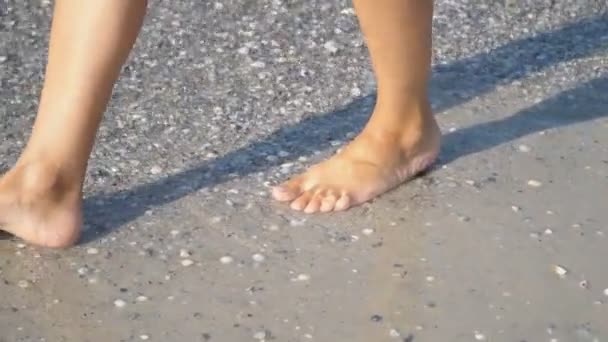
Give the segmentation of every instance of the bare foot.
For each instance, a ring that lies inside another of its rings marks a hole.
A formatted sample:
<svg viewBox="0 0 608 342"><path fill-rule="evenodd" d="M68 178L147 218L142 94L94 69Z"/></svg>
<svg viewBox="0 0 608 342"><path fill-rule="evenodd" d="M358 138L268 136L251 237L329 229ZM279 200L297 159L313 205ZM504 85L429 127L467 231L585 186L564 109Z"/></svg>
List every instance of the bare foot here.
<svg viewBox="0 0 608 342"><path fill-rule="evenodd" d="M277 201L291 202L291 208L309 213L339 211L368 201L410 179L429 167L437 157L440 146L440 131L431 113L421 116L420 124L408 124L403 129L387 128L374 128L370 125L353 141L340 152L328 160L314 166L304 173L284 183L273 190L273 196Z"/></svg>
<svg viewBox="0 0 608 342"><path fill-rule="evenodd" d="M73 192L73 187L69 187L66 180L59 176L57 169L36 164L26 164L15 168L0 178L0 229L12 234L32 244L46 247L57 248L72 246L78 239L82 222L81 213L82 200L79 188Z"/></svg>

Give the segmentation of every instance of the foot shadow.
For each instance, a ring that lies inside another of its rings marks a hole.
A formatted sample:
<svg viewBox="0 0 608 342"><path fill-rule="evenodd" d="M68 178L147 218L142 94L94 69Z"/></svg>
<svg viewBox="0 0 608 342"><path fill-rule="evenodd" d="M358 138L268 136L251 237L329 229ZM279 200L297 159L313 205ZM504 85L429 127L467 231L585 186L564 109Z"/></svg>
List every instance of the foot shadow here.
<svg viewBox="0 0 608 342"><path fill-rule="evenodd" d="M162 180L136 186L128 190L111 193L95 194L85 200L85 218L90 228L85 233L81 242L85 243L98 238L141 216L149 209L163 205L184 197L200 189L220 184L234 178L256 173L326 148L330 140L345 140L350 133L359 131L364 124L374 104L375 95L370 95L354 101L342 109L322 115L307 118L297 124L279 129L260 141L185 171L168 176ZM438 113L491 91L501 84L506 84L559 63L591 55L608 50L608 15L581 20L557 30L508 43L487 53L482 53L446 64L438 65L433 68L432 99ZM576 105L565 96L558 96L506 119L482 124L449 134L444 137L444 151L441 156L443 162L450 162L460 157L487 149L533 132L590 120L607 115L599 108L580 113L571 110ZM586 98L590 90L608 90L607 80L603 78L588 83L566 93L579 101L578 97ZM290 151L291 156L268 161L265 156L275 155L282 150ZM586 103L589 108L599 107L601 97L595 98L597 106ZM462 76L474 74L483 76L467 78ZM533 61L524 65L517 60Z"/></svg>

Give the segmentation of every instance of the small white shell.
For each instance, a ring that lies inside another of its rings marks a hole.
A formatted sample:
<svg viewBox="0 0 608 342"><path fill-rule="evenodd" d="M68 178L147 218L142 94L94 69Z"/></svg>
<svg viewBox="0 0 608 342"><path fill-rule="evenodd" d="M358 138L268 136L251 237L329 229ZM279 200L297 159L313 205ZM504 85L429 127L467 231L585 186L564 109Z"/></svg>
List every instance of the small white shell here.
<svg viewBox="0 0 608 342"><path fill-rule="evenodd" d="M559 265L553 265L552 267L554 272L559 276L563 278L564 277L565 277L568 272L567 269Z"/></svg>
<svg viewBox="0 0 608 342"><path fill-rule="evenodd" d="M181 261L182 266L186 267L190 266L194 264L194 261L193 261L189 259L185 259Z"/></svg>
<svg viewBox="0 0 608 342"><path fill-rule="evenodd" d="M121 299L118 299L114 301L114 305L119 308L121 308L126 306L126 302L125 301Z"/></svg>
<svg viewBox="0 0 608 342"><path fill-rule="evenodd" d="M479 341L485 341L486 339L485 335L484 335L481 333L477 331L475 331L474 334L475 339Z"/></svg>
<svg viewBox="0 0 608 342"><path fill-rule="evenodd" d="M220 262L223 264L229 264L233 262L233 258L229 256L224 256L220 258Z"/></svg>

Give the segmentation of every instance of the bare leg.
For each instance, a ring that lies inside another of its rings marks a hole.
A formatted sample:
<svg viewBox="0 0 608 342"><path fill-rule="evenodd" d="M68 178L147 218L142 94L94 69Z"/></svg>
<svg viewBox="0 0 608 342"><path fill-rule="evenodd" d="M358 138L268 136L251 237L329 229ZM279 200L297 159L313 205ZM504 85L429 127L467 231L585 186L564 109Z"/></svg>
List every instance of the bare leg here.
<svg viewBox="0 0 608 342"><path fill-rule="evenodd" d="M431 165L437 156L440 143L440 132L429 107L427 91L430 69L432 45L432 21L433 5L432 0L354 0L361 27L368 44L378 84L378 99L373 115L361 134L337 155L274 189L273 195L277 200L291 202L291 207L296 210L303 210L308 213L343 210L367 201L406 181Z"/></svg>
<svg viewBox="0 0 608 342"><path fill-rule="evenodd" d="M0 228L34 244L52 247L62 247L72 245L79 237L81 225L82 185L89 156L95 139L96 131L111 94L113 86L139 32L147 4L145 0L56 0L50 40L49 59L38 113L31 138L15 167L0 179Z"/></svg>

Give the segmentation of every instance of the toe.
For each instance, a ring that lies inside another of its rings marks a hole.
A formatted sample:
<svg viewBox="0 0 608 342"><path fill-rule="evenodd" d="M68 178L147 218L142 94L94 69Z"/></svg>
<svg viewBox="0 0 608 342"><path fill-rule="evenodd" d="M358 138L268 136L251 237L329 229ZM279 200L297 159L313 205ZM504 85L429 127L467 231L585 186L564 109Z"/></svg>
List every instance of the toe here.
<svg viewBox="0 0 608 342"><path fill-rule="evenodd" d="M331 193L327 193L323 198L321 203L320 210L322 212L329 212L333 210L336 204L336 202L338 198L335 194Z"/></svg>
<svg viewBox="0 0 608 342"><path fill-rule="evenodd" d="M322 193L318 193L313 196L308 204L304 210L304 212L310 214L318 212L320 209L323 198Z"/></svg>
<svg viewBox="0 0 608 342"><path fill-rule="evenodd" d="M348 209L351 205L351 199L349 195L347 194L342 194L342 195L338 200L335 205L334 210L336 211L340 211Z"/></svg>
<svg viewBox="0 0 608 342"><path fill-rule="evenodd" d="M273 188L273 196L275 200L284 202L287 201L291 201L295 199L302 194L302 178L295 178Z"/></svg>
<svg viewBox="0 0 608 342"><path fill-rule="evenodd" d="M311 192L307 191L294 200L291 204L290 207L295 210L300 211L304 210L307 206L313 196Z"/></svg>

